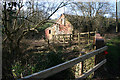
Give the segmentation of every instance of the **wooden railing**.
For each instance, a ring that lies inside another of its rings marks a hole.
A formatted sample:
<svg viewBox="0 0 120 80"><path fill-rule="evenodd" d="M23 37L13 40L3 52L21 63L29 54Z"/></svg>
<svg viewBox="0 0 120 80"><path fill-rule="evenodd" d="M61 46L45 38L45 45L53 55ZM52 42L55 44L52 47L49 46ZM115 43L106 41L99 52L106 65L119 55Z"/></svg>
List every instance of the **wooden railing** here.
<svg viewBox="0 0 120 80"><path fill-rule="evenodd" d="M35 78L39 79L42 78L43 79L55 74L66 69L71 67L78 63L79 63L86 60L87 59L93 56L100 54L104 51L107 50L108 47L106 46L103 47L98 49L86 54L81 56L68 61L58 65L52 67L44 70L30 75L22 78L19 80L24 79L28 79ZM78 78L77 79L85 78L93 72L99 68L105 63L106 63L106 59L103 60L97 64L92 68L87 71L87 72L83 74Z"/></svg>
<svg viewBox="0 0 120 80"><path fill-rule="evenodd" d="M73 35L73 34L58 34L58 35L54 35L52 36L52 42L55 43L55 40L58 40L59 41L59 43L69 43L70 42L71 43L71 40L72 42L76 42L77 41L77 42L79 44L81 40L80 39L85 39L86 38L88 41L87 41L89 45L90 39L92 37L93 39L94 35L93 36L91 36L91 34L95 34L95 32L83 32L83 33L78 33ZM86 37L85 36L86 35ZM58 43L58 42L57 43Z"/></svg>

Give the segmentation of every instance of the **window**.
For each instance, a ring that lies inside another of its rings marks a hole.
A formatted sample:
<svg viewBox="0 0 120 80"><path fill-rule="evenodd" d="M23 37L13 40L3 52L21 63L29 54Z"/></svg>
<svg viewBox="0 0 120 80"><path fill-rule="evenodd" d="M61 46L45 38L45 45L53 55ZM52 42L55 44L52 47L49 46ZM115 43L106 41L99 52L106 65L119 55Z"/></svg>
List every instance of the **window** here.
<svg viewBox="0 0 120 80"><path fill-rule="evenodd" d="M64 19L62 19L62 23L64 26Z"/></svg>
<svg viewBox="0 0 120 80"><path fill-rule="evenodd" d="M65 25L65 19L61 19L61 24Z"/></svg>
<svg viewBox="0 0 120 80"><path fill-rule="evenodd" d="M51 30L49 30L49 34L51 34Z"/></svg>
<svg viewBox="0 0 120 80"><path fill-rule="evenodd" d="M61 18L61 25L63 21L62 20Z"/></svg>

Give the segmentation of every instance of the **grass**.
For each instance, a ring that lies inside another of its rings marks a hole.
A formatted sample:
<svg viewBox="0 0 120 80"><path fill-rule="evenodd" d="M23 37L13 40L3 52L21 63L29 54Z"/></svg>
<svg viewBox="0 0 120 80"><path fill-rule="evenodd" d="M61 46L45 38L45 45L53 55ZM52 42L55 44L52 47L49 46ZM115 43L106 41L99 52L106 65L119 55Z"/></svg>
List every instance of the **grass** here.
<svg viewBox="0 0 120 80"><path fill-rule="evenodd" d="M106 56L107 60L106 67L108 71L109 74L113 74L112 75L111 77L116 76L114 77L119 76L120 76L120 67L119 69L120 65L120 35L116 35L118 36L114 37L109 40L108 39L106 44L108 47L108 51L107 49L108 53Z"/></svg>

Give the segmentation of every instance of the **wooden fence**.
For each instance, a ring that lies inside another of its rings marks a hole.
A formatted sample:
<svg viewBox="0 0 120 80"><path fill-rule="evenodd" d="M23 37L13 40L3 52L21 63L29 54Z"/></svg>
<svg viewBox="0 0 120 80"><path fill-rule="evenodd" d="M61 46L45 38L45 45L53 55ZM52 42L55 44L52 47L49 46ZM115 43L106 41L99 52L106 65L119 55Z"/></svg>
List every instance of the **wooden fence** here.
<svg viewBox="0 0 120 80"><path fill-rule="evenodd" d="M52 67L44 70L30 75L22 78L19 80L26 79L31 79L35 78L39 79L42 78L43 79L55 74L66 69L71 67L78 63L79 63L86 60L87 59L92 57L93 56L101 54L103 51L107 50L108 47L106 46L103 47L98 49L86 54L81 56L68 61L58 65ZM93 72L99 68L105 63L106 63L106 59L104 59L101 61L92 68L90 69L79 77L79 78L76 79L78 80L84 78L85 78Z"/></svg>
<svg viewBox="0 0 120 80"><path fill-rule="evenodd" d="M57 42L62 43L70 43L71 45L72 42L80 44L81 42L83 42L81 43L86 42L86 41L82 39L86 39L89 45L90 42L92 38L93 40L93 38L95 34L95 32L85 32L83 33L79 33L72 35L74 34L62 34L54 35L52 36L52 40L51 40L54 44L55 42L59 43ZM50 42L49 39L48 42Z"/></svg>

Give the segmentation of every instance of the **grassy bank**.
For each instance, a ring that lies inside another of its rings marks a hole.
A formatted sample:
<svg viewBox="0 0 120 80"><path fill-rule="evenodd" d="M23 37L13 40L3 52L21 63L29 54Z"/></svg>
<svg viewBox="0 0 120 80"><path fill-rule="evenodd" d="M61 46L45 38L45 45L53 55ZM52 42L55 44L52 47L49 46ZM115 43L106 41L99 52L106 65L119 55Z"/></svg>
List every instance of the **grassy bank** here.
<svg viewBox="0 0 120 80"><path fill-rule="evenodd" d="M107 60L106 66L107 70L107 71L109 75L109 77L116 77L114 78L120 77L120 34L115 35L111 36L109 34L109 38L106 38L107 42L106 40L106 44L108 47L108 51L107 49L108 53L106 56Z"/></svg>

